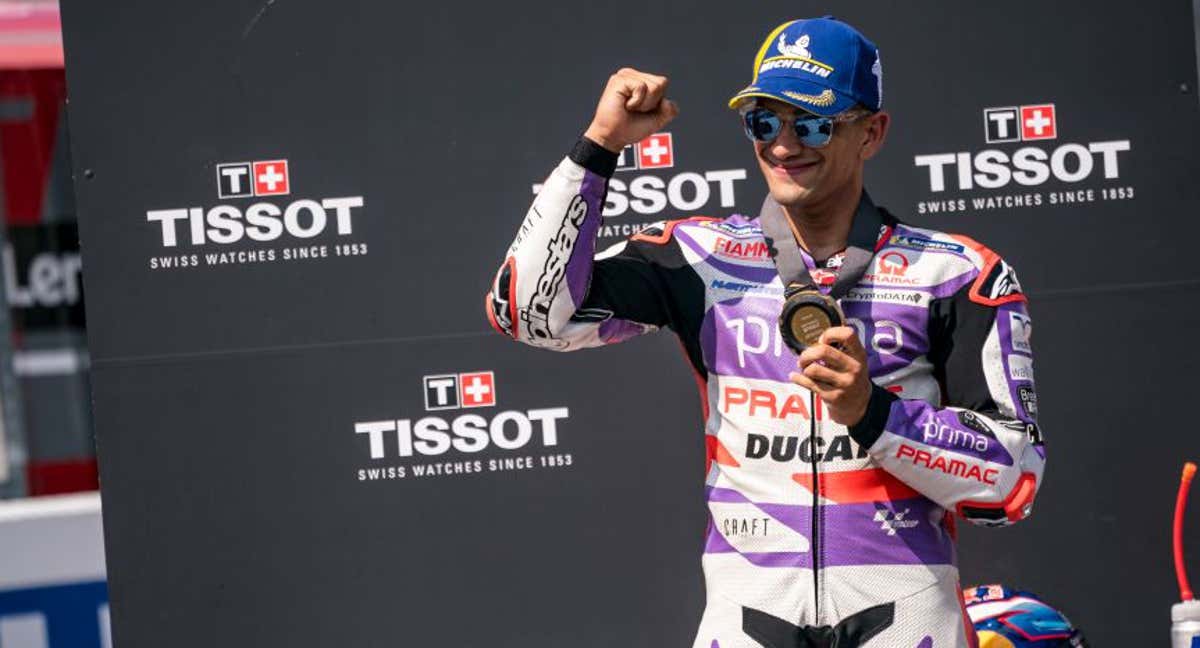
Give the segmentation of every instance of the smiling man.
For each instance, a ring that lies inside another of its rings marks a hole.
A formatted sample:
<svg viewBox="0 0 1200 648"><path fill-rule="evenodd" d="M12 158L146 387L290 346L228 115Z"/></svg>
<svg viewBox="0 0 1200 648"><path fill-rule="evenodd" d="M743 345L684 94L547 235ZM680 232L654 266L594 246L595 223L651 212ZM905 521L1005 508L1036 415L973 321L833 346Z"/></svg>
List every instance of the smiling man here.
<svg viewBox="0 0 1200 648"><path fill-rule="evenodd" d="M655 133L677 114L665 77L626 68L611 76L584 136L549 177L528 213L486 298L488 319L500 333L538 347L565 351L608 344L667 326L679 337L704 390L709 522L703 560L709 599L694 644L696 648L851 646L922 648L974 645L975 637L962 611L954 542L954 516L992 527L1026 518L1043 475L1044 451L1037 425L1027 304L1013 271L997 254L969 238L908 226L872 203L863 187L863 167L883 146L891 118L882 109L882 71L876 46L846 23L823 18L785 22L768 35L755 55L753 83L731 98L770 191L757 217L689 218L659 223L598 254L593 253L607 186L622 148ZM777 324L787 301L801 293L828 301L843 319L795 354Z"/></svg>

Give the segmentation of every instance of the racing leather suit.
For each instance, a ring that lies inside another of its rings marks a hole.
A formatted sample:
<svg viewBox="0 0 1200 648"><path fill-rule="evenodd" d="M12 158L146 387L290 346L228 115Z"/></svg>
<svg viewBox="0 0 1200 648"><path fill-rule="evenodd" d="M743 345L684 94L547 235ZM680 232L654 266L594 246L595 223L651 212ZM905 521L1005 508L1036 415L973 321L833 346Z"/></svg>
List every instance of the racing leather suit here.
<svg viewBox="0 0 1200 648"><path fill-rule="evenodd" d="M781 340L777 323L784 291L759 217L689 218L656 224L596 255L594 248L616 155L583 138L549 176L523 222L485 300L489 321L498 332L534 346L562 351L615 343L665 326L677 333L704 392L707 502L710 515L703 558L708 600L693 648L828 646L942 647L974 645L974 634L963 612L955 557L954 514L981 525L1005 525L1027 516L1043 474L1044 450L1038 430L1026 301L1013 271L997 254L968 238L904 225L863 195L854 226L877 219L862 274L837 301L865 344L873 387L865 417L851 428L832 422L819 399L787 378L798 358ZM818 263L806 255L805 264L819 277ZM780 207L768 198L763 212Z"/></svg>

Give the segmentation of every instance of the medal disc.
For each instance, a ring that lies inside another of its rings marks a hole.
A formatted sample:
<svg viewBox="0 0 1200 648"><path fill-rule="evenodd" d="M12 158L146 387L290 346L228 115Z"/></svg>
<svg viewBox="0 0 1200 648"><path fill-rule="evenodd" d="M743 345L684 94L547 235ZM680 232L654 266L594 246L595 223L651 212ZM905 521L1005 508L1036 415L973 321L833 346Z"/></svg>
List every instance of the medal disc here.
<svg viewBox="0 0 1200 648"><path fill-rule="evenodd" d="M804 348L818 343L823 332L829 328L843 325L843 317L840 309L835 300L814 290L804 290L792 293L786 300L779 321L781 333L786 344L799 355Z"/></svg>

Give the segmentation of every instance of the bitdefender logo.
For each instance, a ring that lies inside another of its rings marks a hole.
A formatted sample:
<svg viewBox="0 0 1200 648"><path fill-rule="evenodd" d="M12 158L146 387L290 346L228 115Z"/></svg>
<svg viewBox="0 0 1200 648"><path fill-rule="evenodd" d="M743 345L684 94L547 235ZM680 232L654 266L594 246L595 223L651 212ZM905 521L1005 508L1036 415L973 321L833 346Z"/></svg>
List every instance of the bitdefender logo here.
<svg viewBox="0 0 1200 648"><path fill-rule="evenodd" d="M627 237L660 220L688 217L716 207L731 208L736 205L735 183L747 179L746 169L734 169L664 173L677 167L677 140L671 132L659 132L651 135L637 143L626 146L619 154L615 177L610 179L602 214L606 220L599 230L600 247ZM642 218L632 222L626 217L630 212ZM542 183L531 185L535 195L540 191ZM626 174L633 172L640 173L632 178Z"/></svg>
<svg viewBox="0 0 1200 648"><path fill-rule="evenodd" d="M917 203L917 213L979 212L987 210L1069 205L1079 203L1134 199L1135 192L1132 186L1121 183L1122 166L1132 148L1130 140L1120 139L1086 142L1061 142L1062 130L1057 106L1053 103L1032 104L983 108L982 113L984 143L989 147L982 150L924 154L913 157L916 167L927 172L930 197Z"/></svg>
<svg viewBox="0 0 1200 648"><path fill-rule="evenodd" d="M566 406L548 408L493 410L499 403L495 373L489 370L427 375L421 378L425 415L415 420L408 418L361 421L353 424L356 440L371 462L357 469L356 476L359 482L571 467L575 461L572 454L559 451L561 426L570 416Z"/></svg>
<svg viewBox="0 0 1200 648"><path fill-rule="evenodd" d="M151 270L251 264L281 261L304 261L367 255L367 243L353 240L355 218L361 215L364 200L362 195L317 198L295 197L288 159L280 159L215 164L216 196L221 203L210 207L197 206L147 210L146 217L163 252L148 259Z"/></svg>

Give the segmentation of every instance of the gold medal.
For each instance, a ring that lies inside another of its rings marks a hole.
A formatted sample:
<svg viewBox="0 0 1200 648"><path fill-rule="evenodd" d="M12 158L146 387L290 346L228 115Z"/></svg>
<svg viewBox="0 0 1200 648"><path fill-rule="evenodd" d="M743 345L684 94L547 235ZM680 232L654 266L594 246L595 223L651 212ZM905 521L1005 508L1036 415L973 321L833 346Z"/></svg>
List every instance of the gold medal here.
<svg viewBox="0 0 1200 648"><path fill-rule="evenodd" d="M810 287L803 287L793 283L786 292L786 297L779 321L780 330L784 341L792 350L798 354L808 347L818 343L823 332L831 327L840 326L844 323L844 316L836 300Z"/></svg>

